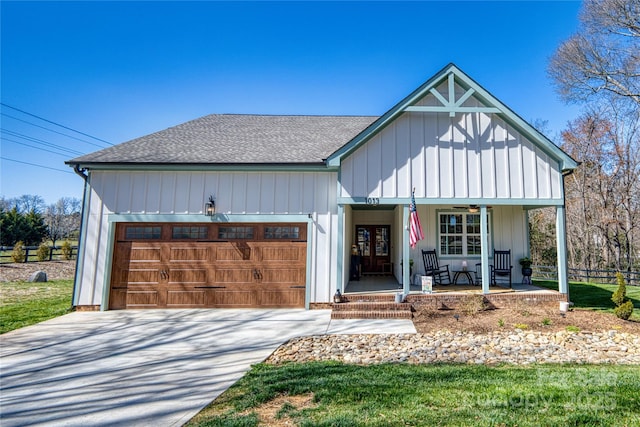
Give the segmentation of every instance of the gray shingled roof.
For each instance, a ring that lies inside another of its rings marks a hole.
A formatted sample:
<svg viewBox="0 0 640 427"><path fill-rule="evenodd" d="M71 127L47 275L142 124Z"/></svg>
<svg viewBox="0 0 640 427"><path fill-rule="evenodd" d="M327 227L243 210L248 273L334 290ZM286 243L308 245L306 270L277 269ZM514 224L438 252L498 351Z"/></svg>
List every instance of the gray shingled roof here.
<svg viewBox="0 0 640 427"><path fill-rule="evenodd" d="M370 125L377 117L365 116L282 116L260 115L221 115L215 114L206 116L133 140L67 161L68 164L258 164L289 164L320 163Z"/></svg>

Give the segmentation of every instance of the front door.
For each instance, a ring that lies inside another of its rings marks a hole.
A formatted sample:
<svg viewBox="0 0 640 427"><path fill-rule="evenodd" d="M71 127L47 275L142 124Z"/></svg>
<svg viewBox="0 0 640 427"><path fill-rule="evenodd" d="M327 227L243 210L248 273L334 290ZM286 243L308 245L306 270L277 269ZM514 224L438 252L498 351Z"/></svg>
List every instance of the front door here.
<svg viewBox="0 0 640 427"><path fill-rule="evenodd" d="M361 256L362 274L392 274L390 251L390 225L358 225L356 228L356 242Z"/></svg>

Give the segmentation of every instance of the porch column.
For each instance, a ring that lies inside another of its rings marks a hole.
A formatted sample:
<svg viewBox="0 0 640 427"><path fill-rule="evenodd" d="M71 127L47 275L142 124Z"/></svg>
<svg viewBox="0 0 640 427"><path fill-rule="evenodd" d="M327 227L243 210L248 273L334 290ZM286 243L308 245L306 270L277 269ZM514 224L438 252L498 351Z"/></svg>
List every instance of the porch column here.
<svg viewBox="0 0 640 427"><path fill-rule="evenodd" d="M481 205L480 208L481 246L481 265L482 287L482 294L489 294L490 279L489 266L489 253L488 236L487 232L488 228L487 213L487 205Z"/></svg>
<svg viewBox="0 0 640 427"><path fill-rule="evenodd" d="M337 243L337 252L336 283L336 289L343 293L344 293L345 287L343 282L344 280L344 244L345 240L344 231L344 205L338 203L338 211L337 213L338 217L337 232L338 236ZM330 299L332 296L334 291L331 292Z"/></svg>
<svg viewBox="0 0 640 427"><path fill-rule="evenodd" d="M403 207L403 220L404 228L403 226L402 251L402 275L403 293L406 297L410 292L410 261L409 226L409 206L405 204Z"/></svg>
<svg viewBox="0 0 640 427"><path fill-rule="evenodd" d="M568 296L568 271L567 256L566 237L565 206L556 206L556 228L557 250L558 274L559 292Z"/></svg>

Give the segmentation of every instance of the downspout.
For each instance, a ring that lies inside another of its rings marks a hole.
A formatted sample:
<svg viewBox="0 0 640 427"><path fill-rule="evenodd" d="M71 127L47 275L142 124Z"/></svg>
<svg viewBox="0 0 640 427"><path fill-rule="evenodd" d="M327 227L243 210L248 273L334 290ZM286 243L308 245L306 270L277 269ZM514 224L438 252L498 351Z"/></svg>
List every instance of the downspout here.
<svg viewBox="0 0 640 427"><path fill-rule="evenodd" d="M83 237L85 225L85 216L87 199L88 181L89 176L85 174L86 170L85 168L80 168L79 164L75 164L73 169L76 174L82 178L84 182L83 193L83 198L81 212L81 219L78 237L78 245L74 278L72 307L77 307L75 305L78 301L79 295L77 295L79 279L83 265L84 255L81 261L81 247L84 248Z"/></svg>

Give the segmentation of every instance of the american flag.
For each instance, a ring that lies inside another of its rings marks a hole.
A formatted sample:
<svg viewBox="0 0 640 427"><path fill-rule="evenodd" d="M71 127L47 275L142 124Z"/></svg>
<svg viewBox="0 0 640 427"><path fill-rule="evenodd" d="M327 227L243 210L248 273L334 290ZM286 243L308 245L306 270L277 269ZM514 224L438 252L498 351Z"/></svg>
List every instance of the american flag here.
<svg viewBox="0 0 640 427"><path fill-rule="evenodd" d="M409 241L411 248L415 247L418 241L424 239L424 235L417 211L414 194L414 190L412 193L410 208L410 230Z"/></svg>

